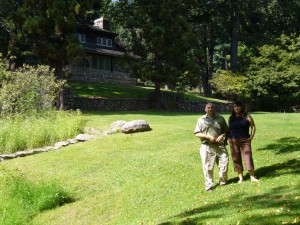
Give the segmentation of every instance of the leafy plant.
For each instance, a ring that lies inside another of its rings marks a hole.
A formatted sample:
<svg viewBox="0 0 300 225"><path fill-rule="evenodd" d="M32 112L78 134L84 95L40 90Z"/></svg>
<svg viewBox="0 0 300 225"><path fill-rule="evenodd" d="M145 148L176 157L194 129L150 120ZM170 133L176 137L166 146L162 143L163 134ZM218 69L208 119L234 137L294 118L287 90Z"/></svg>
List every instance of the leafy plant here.
<svg viewBox="0 0 300 225"><path fill-rule="evenodd" d="M22 67L15 70L9 70L7 64L0 58L0 88L0 112L2 116L5 115L5 116L15 114L28 114L29 112L38 111L52 106L57 95L63 82L64 81L58 81L55 79L54 72L50 67L41 65L36 67L25 65Z"/></svg>
<svg viewBox="0 0 300 225"><path fill-rule="evenodd" d="M248 74L253 92L262 99L267 99L268 102L276 102L280 104L288 102L299 102L300 98L300 53L299 49L300 43L300 37L293 35L289 36L283 35L277 39L277 43L270 45L265 45L260 48L260 56L252 59L253 62L248 70Z"/></svg>
<svg viewBox="0 0 300 225"><path fill-rule="evenodd" d="M250 88L248 85L248 78L237 73L233 73L232 71L225 71L223 70L218 73L214 75L214 76L210 82L215 92L223 97L223 98L232 100L238 98L246 100L250 98Z"/></svg>

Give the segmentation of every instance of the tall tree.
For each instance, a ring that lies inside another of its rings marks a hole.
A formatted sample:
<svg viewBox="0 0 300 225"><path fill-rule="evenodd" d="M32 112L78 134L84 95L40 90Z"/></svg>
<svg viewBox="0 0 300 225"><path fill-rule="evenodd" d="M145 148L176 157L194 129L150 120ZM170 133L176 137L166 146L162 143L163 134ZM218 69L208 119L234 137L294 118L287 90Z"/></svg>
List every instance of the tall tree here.
<svg viewBox="0 0 300 225"><path fill-rule="evenodd" d="M134 52L142 57L136 70L138 76L143 79L152 81L155 85L155 99L156 107L159 108L161 95L160 89L162 84L170 83L175 85L177 80L186 70L188 62L188 56L190 52L190 41L193 36L189 24L187 20L187 16L192 6L193 1L169 0L162 1L154 0L137 0L131 1L125 0L112 3L113 5L111 13L115 23L119 24L123 29L123 40L131 45Z"/></svg>
<svg viewBox="0 0 300 225"><path fill-rule="evenodd" d="M201 72L200 70L202 90L205 95L212 95L212 90L209 81L212 77L215 70L214 66L214 62L215 52L216 47L224 43L228 43L229 41L228 27L229 21L229 6L225 2L217 0L213 1L198 0L196 5L193 9L190 18L193 28L194 33L197 35L197 41L193 44L192 48L197 49L200 54L198 54L198 62L200 67L204 68Z"/></svg>
<svg viewBox="0 0 300 225"><path fill-rule="evenodd" d="M0 0L0 6L1 4L0 11L0 53L1 53L5 56L7 55L8 51L8 47L11 43L11 39L16 36L16 35L18 28L14 25L10 19L11 16L16 13L17 9L23 4L23 0Z"/></svg>
<svg viewBox="0 0 300 225"><path fill-rule="evenodd" d="M93 14L93 7L99 7L99 1L93 0L89 1L81 0L54 0L50 1L38 0L24 0L24 3L17 9L16 13L10 15L10 18L14 25L14 26L19 28L13 41L13 45L11 49L11 53L18 56L24 55L29 56L34 59L37 63L46 64L55 68L55 74L58 79L63 79L65 78L63 69L67 60L81 53L81 46L78 41L74 36L78 22L83 22ZM59 107L63 109L63 95L60 93L59 102ZM27 51L22 48L25 44Z"/></svg>

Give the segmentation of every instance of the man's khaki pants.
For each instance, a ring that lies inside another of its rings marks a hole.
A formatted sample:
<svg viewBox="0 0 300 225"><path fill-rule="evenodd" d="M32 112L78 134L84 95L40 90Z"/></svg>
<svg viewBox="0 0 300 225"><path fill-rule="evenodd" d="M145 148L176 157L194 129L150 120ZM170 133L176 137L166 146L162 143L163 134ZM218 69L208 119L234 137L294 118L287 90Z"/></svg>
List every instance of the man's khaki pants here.
<svg viewBox="0 0 300 225"><path fill-rule="evenodd" d="M219 168L219 184L222 185L226 184L227 179L228 167L229 160L228 155L228 153L224 145L212 144L202 144L200 150L200 155L202 160L202 164L205 178L205 189L208 190L212 188L213 186L213 171L215 162L216 162Z"/></svg>

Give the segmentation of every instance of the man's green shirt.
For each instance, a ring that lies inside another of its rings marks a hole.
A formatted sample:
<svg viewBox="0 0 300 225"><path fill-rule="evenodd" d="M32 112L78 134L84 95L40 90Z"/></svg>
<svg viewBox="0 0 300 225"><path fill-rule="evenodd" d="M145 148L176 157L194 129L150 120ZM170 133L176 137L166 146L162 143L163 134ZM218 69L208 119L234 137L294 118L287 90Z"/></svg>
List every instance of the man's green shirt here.
<svg viewBox="0 0 300 225"><path fill-rule="evenodd" d="M194 134L198 133L202 133L211 135L215 137L217 137L221 135L222 134L226 134L226 133L228 130L228 126L225 120L222 116L215 114L213 118L208 117L207 114L198 119L194 132ZM203 139L201 139L201 142L204 144L208 142L207 140Z"/></svg>

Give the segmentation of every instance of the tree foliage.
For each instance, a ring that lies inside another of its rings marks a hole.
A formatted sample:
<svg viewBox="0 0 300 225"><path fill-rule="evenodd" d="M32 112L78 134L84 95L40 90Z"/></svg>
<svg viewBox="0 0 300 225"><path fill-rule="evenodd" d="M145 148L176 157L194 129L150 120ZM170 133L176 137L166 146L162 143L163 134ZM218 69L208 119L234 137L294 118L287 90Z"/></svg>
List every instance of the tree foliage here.
<svg viewBox="0 0 300 225"><path fill-rule="evenodd" d="M229 100L242 99L246 101L249 101L251 97L251 90L249 86L248 79L248 78L242 75L237 73L233 73L232 71L226 71L222 70L215 74L214 76L210 81L211 85L213 86L213 90L215 91L217 95L224 97Z"/></svg>
<svg viewBox="0 0 300 225"><path fill-rule="evenodd" d="M45 64L55 69L55 74L58 79L65 79L64 69L66 62L71 60L83 54L82 47L77 39L74 35L78 23L87 22L92 22L91 18L96 14L95 11L101 7L101 1L69 0L68 1L60 0L47 1L41 0L22 0L18 6L7 15L3 15L6 22L11 25L10 45L8 49L11 55L16 56L16 62L20 65L26 60L32 64ZM59 107L63 109L63 95L60 95L59 102Z"/></svg>
<svg viewBox="0 0 300 225"><path fill-rule="evenodd" d="M264 45L259 50L260 56L252 59L252 64L249 69L248 73L254 94L262 98L274 101L281 104L288 102L299 102L300 98L300 37L293 35L289 36L283 35L277 39L277 42L271 45Z"/></svg>
<svg viewBox="0 0 300 225"><path fill-rule="evenodd" d="M170 0L159 2L155 0L137 0L133 1L119 1L111 4L111 14L114 21L123 29L122 37L124 42L129 44L134 52L142 57L135 69L136 75L144 80L150 80L155 84L156 96L156 103L159 104L160 86L165 83L175 85L178 77L184 78L183 74L188 70L192 74L194 67L189 67L189 58L192 53L190 51L190 44L193 37L191 27L187 20L187 16L192 6L191 1Z"/></svg>

